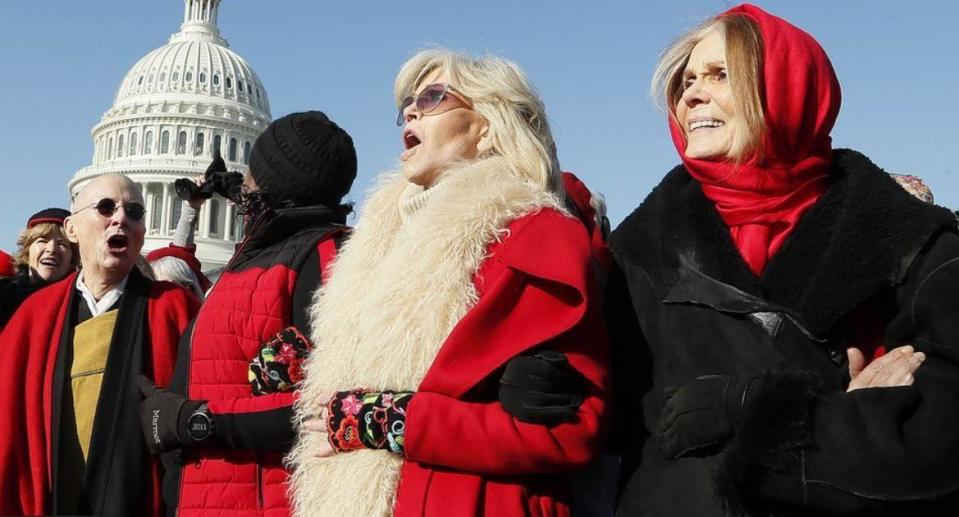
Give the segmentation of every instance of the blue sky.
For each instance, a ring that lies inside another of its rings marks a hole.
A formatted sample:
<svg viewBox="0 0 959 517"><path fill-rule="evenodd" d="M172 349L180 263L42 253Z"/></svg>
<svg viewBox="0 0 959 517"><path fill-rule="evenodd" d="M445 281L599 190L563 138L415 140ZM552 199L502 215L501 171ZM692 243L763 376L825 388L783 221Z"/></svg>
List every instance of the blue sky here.
<svg viewBox="0 0 959 517"><path fill-rule="evenodd" d="M432 43L477 53L493 53L513 59L523 66L544 97L558 145L561 164L607 195L613 224L627 215L679 159L667 135L664 116L648 101L648 82L659 51L679 32L736 3L702 0L642 1L577 1L553 0L390 2L375 0L345 2L223 0L219 27L234 49L254 67L270 95L274 117L304 109L322 109L355 137L360 170L351 198L360 203L376 173L392 166L401 148L390 87L397 69L416 50ZM45 207L67 205L66 183L76 170L90 163L93 147L89 131L110 106L124 73L143 55L166 42L182 21L182 0L105 0L85 1L54 0L39 2L0 1L0 143L3 213L0 223L0 248L13 251L16 235L31 213ZM886 170L920 174L932 188L939 204L959 209L959 169L956 165L956 124L959 119L959 37L954 35L959 3L948 1L835 0L769 1L756 3L812 33L830 54L843 88L843 106L833 136L835 146L860 149Z"/></svg>

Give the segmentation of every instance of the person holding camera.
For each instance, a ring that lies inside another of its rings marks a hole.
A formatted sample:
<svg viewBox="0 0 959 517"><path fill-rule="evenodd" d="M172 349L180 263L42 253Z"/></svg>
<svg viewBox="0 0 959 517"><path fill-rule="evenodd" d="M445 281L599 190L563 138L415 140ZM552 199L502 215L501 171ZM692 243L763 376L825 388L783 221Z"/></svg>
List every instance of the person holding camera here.
<svg viewBox="0 0 959 517"><path fill-rule="evenodd" d="M201 264L197 258L194 238L200 209L205 201L218 194L234 202L240 201L240 189L243 177L239 172L228 172L224 160L216 148L214 159L208 168L199 184L188 178L181 178L174 183L178 197L182 200L182 207L172 241L169 246L156 249L147 254L146 259L154 276L158 280L173 282L188 290L202 302L212 283L202 271Z"/></svg>
<svg viewBox="0 0 959 517"><path fill-rule="evenodd" d="M235 199L245 219L246 234L180 344L176 368L170 391L156 389L149 381L142 379L141 423L148 445L154 453L170 451L165 457L164 497L168 512L180 515L205 515L226 512L287 513L287 472L282 461L295 436L292 423L294 391L301 375L299 366L310 350L308 309L313 295L347 230L345 220L352 207L340 203L356 179L356 156L351 136L319 111L290 114L271 123L253 146L249 170ZM209 177L199 191L213 183Z"/></svg>

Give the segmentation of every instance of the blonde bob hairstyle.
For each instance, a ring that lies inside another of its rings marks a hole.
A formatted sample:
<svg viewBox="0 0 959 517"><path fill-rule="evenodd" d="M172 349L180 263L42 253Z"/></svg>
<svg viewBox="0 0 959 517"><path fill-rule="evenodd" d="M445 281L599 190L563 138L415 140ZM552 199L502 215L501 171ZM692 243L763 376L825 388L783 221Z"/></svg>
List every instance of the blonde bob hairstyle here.
<svg viewBox="0 0 959 517"><path fill-rule="evenodd" d="M79 251L77 245L71 242L67 238L62 225L54 223L39 223L32 227L26 228L20 232L16 244L18 249L14 257L14 265L18 273L25 274L29 271L29 247L37 240L43 238L57 238L61 239L68 244L72 252L71 257L71 268L76 270L79 255Z"/></svg>
<svg viewBox="0 0 959 517"><path fill-rule="evenodd" d="M491 144L490 154L504 157L512 173L542 186L552 192L562 192L562 183L556 149L542 101L519 66L509 60L493 56L475 57L441 48L431 48L419 52L403 64L395 80L394 91L397 107L407 97L413 95L430 75L439 70L446 72L454 89L469 99L474 110L488 121Z"/></svg>
<svg viewBox="0 0 959 517"><path fill-rule="evenodd" d="M755 155L762 159L763 136L765 129L762 94L763 62L763 45L761 32L755 22L743 15L727 15L712 18L682 35L663 51L652 78L651 93L654 101L660 105L665 102L669 116L675 119L677 104L681 102L684 89L683 75L689 56L696 45L713 31L721 31L725 38L726 64L727 77L732 91L735 108L743 123L736 126L730 155L731 161L742 162Z"/></svg>

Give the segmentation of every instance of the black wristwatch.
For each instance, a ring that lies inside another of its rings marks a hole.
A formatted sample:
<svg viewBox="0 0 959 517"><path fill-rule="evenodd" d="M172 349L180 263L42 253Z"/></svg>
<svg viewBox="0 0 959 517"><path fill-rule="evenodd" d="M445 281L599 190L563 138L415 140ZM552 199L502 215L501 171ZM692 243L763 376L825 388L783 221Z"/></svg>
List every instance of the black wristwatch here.
<svg viewBox="0 0 959 517"><path fill-rule="evenodd" d="M210 438L214 433L214 420L208 409L208 405L204 403L191 414L187 421L187 434L192 440L198 443L202 442Z"/></svg>

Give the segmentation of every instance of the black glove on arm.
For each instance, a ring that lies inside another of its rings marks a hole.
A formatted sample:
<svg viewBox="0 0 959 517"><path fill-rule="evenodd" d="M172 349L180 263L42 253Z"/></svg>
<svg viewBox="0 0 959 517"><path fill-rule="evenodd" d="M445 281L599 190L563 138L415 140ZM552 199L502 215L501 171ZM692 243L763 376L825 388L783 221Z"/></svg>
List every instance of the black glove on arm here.
<svg viewBox="0 0 959 517"><path fill-rule="evenodd" d="M758 382L757 378L742 379L728 376L710 375L696 378L679 388L667 388L665 395L665 404L661 415L658 435L661 450L665 458L673 459L689 455L704 448L719 444L732 437L752 384Z"/></svg>
<svg viewBox="0 0 959 517"><path fill-rule="evenodd" d="M138 385L145 398L140 404L140 421L144 437L151 454L155 454L197 443L187 434L187 419L206 401L191 400L170 391L156 388L152 381L142 374L138 379Z"/></svg>
<svg viewBox="0 0 959 517"><path fill-rule="evenodd" d="M523 355L515 357L508 362L499 383L499 400L506 412L522 422L546 425L553 425L574 420L578 408L584 400L586 389L585 380L582 375L569 364L566 356L554 350L544 349L530 355Z"/></svg>

